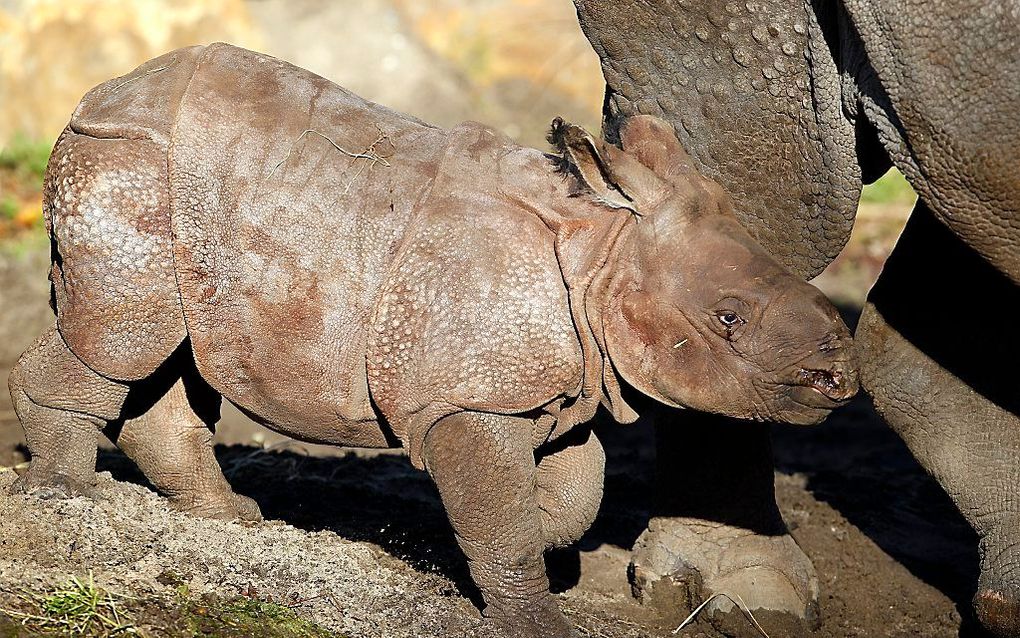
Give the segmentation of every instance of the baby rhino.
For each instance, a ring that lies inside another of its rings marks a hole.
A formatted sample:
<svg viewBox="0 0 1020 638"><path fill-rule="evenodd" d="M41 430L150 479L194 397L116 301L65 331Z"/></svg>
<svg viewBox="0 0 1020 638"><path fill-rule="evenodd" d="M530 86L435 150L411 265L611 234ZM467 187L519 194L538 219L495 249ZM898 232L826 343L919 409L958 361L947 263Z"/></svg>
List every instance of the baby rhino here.
<svg viewBox="0 0 1020 638"><path fill-rule="evenodd" d="M650 117L634 117L622 130L620 149L557 119L550 135L555 155L523 147L475 122L442 130L359 98L322 78L273 58L219 43L174 51L87 93L54 148L45 180L45 215L53 246L52 281L56 322L20 360L9 383L33 459L14 489L51 495L88 494L93 487L98 433L104 431L178 508L203 516L260 519L256 503L231 491L212 454L211 432L223 396L260 423L301 440L343 446L406 447L412 463L432 476L486 606L483 613L517 636L571 636L574 632L549 593L542 552L578 539L594 520L601 498L605 454L587 423L601 404L621 423L638 418L624 398L636 390L665 404L757 420L815 424L856 392L857 380L848 331L824 296L777 264L736 222L726 194L696 173L669 125Z"/></svg>

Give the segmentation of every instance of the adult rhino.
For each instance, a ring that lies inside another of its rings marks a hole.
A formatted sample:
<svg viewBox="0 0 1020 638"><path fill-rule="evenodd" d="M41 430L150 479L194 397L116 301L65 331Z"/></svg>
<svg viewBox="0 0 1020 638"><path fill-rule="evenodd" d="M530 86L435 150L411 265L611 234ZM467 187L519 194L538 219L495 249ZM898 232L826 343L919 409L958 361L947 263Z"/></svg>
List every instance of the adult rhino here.
<svg viewBox="0 0 1020 638"><path fill-rule="evenodd" d="M1013 361L1020 352L1014 313L1020 306L1020 166L1015 157L1020 144L1020 9L1015 2L852 0L837 2L575 0L581 25L601 59L608 86L604 108L606 136L613 140L622 117L652 113L670 122L700 171L718 181L733 197L737 213L755 238L804 278L819 274L848 240L861 187L896 165L920 196L906 228L868 299L857 333L864 360L862 381L881 414L940 483L980 537L981 571L973 606L981 623L1000 637L1020 635L1020 402ZM817 588L809 561L786 534L774 502L768 435L763 427L739 440L719 430L687 428L664 433L662 444L689 449L726 449L701 466L688 465L671 473L670 483L703 485L702 498L671 505L684 516L654 519L633 557L639 589L677 570L699 574L707 589L737 591L754 606L811 617Z"/></svg>

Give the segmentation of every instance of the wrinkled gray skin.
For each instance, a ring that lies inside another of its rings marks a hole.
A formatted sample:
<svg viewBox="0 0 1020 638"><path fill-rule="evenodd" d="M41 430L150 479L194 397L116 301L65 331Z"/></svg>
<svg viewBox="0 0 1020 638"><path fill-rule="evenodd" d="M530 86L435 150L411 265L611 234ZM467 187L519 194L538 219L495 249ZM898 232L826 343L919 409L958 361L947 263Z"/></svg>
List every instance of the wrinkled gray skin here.
<svg viewBox="0 0 1020 638"><path fill-rule="evenodd" d="M906 230L869 297L857 334L864 356L862 381L879 411L944 488L980 536L981 574L974 602L978 619L998 636L1020 636L1020 391L1012 366L1020 349L1015 317L1020 279L1020 10L1016 3L962 0L846 0L841 2L575 0L582 27L602 60L607 83L605 134L612 140L622 116L654 114L672 123L698 169L719 182L733 197L737 214L755 237L790 268L807 278L818 274L848 240L861 185L879 177L892 163L905 174L920 197ZM718 447L718 456L702 465L664 471L663 493L672 494L692 483L712 488L702 499L664 498L664 518L654 519L634 554L638 589L647 594L664 575L681 574L673 580L713 590L729 587L753 597L747 564L766 565L802 592L815 589L808 560L791 543L775 508L766 432L760 431L743 440L744 451L734 452L735 437L719 438L708 426L702 430L660 432L663 456L673 447ZM783 584L756 602L812 620L812 605ZM729 461L737 458L757 469L747 472ZM718 569L720 555L730 567Z"/></svg>
<svg viewBox="0 0 1020 638"><path fill-rule="evenodd" d="M33 459L13 489L47 497L89 493L94 487L97 436L104 431L176 507L203 516L259 520L257 504L231 491L212 453L211 432L223 396L266 426L303 440L345 446L406 446L412 462L432 475L489 616L515 636L564 638L575 634L548 591L543 551L578 539L593 520L601 501L604 455L587 422L601 403L622 423L638 418L622 397L628 386L663 403L737 417L815 424L858 391L856 362L848 331L825 296L775 261L737 221L724 191L694 171L670 125L653 117L632 118L620 131L620 149L557 119L550 137L557 155L522 147L479 123L441 130L362 99L319 77L268 56L218 44L174 51L95 88L83 99L54 148L46 174L44 210L53 250L51 278L57 322L23 355L10 377L11 392Z"/></svg>

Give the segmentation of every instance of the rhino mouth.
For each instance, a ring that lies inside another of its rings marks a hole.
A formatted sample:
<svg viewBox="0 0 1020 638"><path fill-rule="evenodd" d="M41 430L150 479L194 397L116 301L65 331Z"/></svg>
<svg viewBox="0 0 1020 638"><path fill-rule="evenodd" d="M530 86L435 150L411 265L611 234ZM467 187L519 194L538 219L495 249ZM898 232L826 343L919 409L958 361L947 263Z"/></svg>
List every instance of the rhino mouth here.
<svg viewBox="0 0 1020 638"><path fill-rule="evenodd" d="M794 385L804 389L808 392L799 392L799 398L813 398L817 400L808 402L819 407L838 407L846 404L857 394L858 386L855 375L847 375L840 371L801 368L797 373Z"/></svg>
<svg viewBox="0 0 1020 638"><path fill-rule="evenodd" d="M834 410L847 404L856 395L859 386L855 369L847 370L837 363L829 370L818 368L800 368L784 381L772 385L774 392L778 390L772 409L759 417L763 420L800 425L813 425L822 421Z"/></svg>

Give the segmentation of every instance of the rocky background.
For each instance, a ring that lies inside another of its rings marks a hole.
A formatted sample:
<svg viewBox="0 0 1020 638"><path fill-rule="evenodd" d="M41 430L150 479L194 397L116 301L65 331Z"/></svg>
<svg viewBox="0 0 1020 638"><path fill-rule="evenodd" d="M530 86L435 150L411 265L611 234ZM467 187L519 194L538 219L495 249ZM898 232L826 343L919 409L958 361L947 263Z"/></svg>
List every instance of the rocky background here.
<svg viewBox="0 0 1020 638"><path fill-rule="evenodd" d="M446 127L468 118L484 121L529 144L542 144L547 123L557 114L597 128L603 88L597 60L577 26L571 3L565 0L354 0L344 1L302 0L0 0L0 145L19 133L37 141L55 139L81 95L93 86L169 50L191 44L224 41L277 56L318 73L369 99Z"/></svg>

